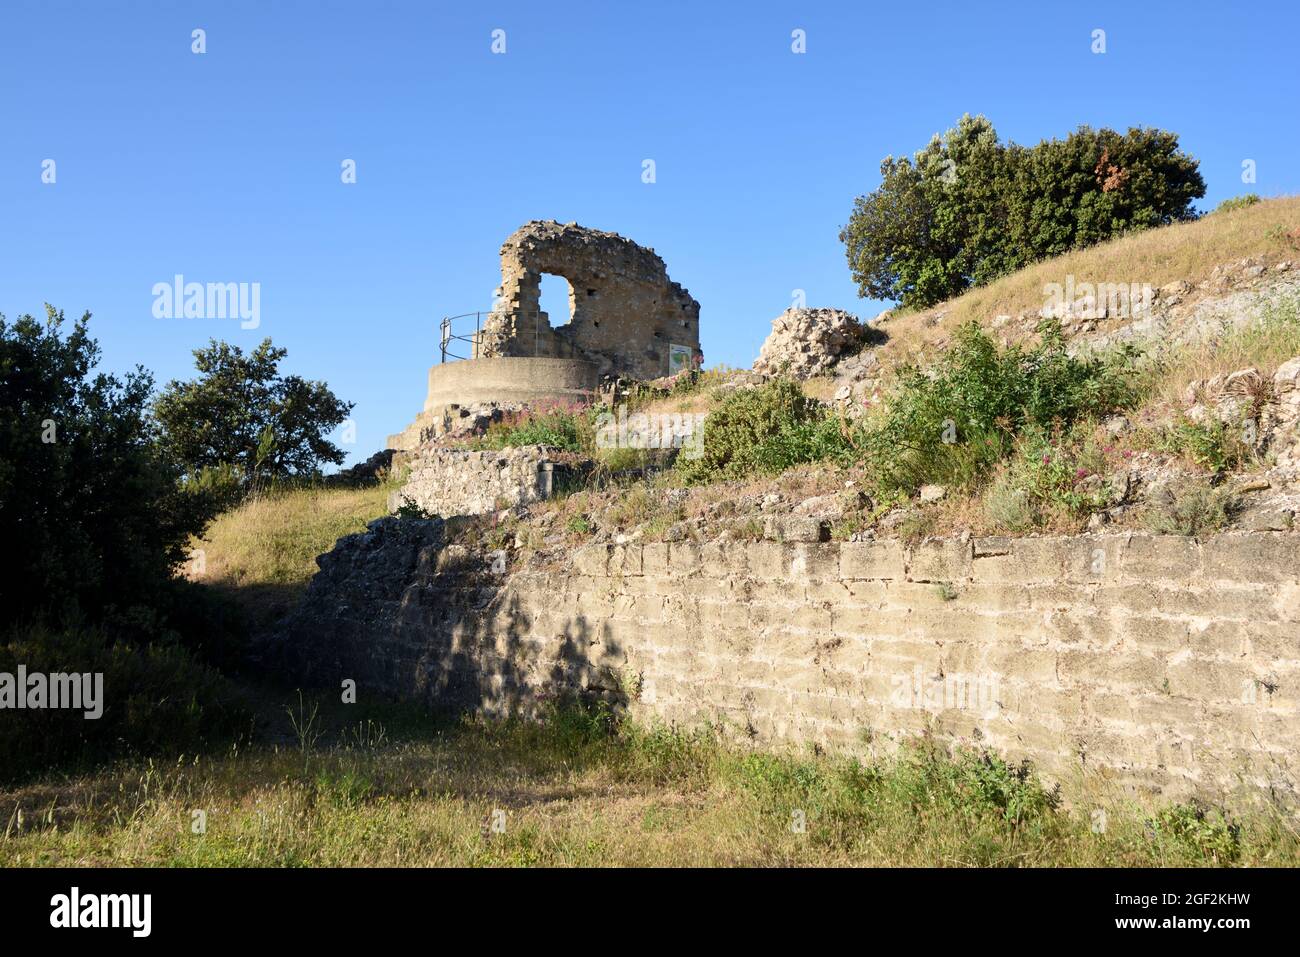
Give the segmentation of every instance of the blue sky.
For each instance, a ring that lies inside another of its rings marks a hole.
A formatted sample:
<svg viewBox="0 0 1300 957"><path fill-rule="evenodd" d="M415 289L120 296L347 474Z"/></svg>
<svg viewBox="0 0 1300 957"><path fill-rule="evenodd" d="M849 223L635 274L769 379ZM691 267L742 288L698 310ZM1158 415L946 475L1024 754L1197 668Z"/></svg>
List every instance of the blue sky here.
<svg viewBox="0 0 1300 957"><path fill-rule="evenodd" d="M988 115L1003 138L1031 144L1079 126L1156 126L1176 131L1208 181L1203 208L1247 190L1272 195L1300 192L1300 74L1294 53L1300 18L1296 3L651 3L69 3L5 0L0 18L0 311L11 319L51 302L73 316L90 309L107 370L149 367L161 382L193 374L191 351L212 336L250 347L267 335L290 352L285 369L325 381L356 406L351 462L369 455L420 410L440 315L490 307L502 239L530 218L553 219L616 231L660 252L673 276L699 300L706 364L747 365L796 288L809 302L874 316L883 305L857 299L837 236L855 196L876 187L883 155L910 153L967 112ZM261 327L243 330L235 320L154 318L152 287L179 273L191 281L261 283ZM1258 183L1241 183L1242 159L1256 160ZM356 160L357 183L341 183L343 160ZM1094 29L1106 30L1106 53L1091 53ZM206 30L206 53L190 51L195 28ZM491 52L494 29L505 30L506 54ZM806 31L805 54L790 50L795 28ZM656 163L656 183L641 182L645 158ZM45 159L56 161L54 184L41 182Z"/></svg>

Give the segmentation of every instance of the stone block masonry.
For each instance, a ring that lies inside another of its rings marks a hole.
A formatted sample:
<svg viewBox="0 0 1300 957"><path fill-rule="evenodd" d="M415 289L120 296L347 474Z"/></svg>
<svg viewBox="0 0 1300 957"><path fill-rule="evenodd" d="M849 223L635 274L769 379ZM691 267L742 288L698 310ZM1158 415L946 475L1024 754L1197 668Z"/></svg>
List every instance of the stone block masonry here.
<svg viewBox="0 0 1300 957"><path fill-rule="evenodd" d="M1099 777L1125 790L1221 800L1241 788L1265 790L1294 802L1300 741L1300 534L1222 534L1204 539L1130 534L931 542L909 548L896 541L840 543L669 543L585 546L553 568L492 569L484 557L431 542L414 550L398 536L403 523L389 519L392 547L374 541L332 557L283 640L323 679L356 678L362 688L490 714L533 711L541 694L570 689L625 703L636 718L693 725L707 722L762 745L794 741L853 751L889 748L904 737L922 733L1031 762L1049 778ZM386 569L383 587L370 587L365 568ZM397 566L378 558L397 549Z"/></svg>
<svg viewBox="0 0 1300 957"><path fill-rule="evenodd" d="M552 450L539 445L487 451L427 445L411 453L409 459L410 473L404 486L390 495L389 507L394 513L406 502L419 507L428 513L448 517L483 514L546 499L552 494L557 469L565 469L554 461Z"/></svg>

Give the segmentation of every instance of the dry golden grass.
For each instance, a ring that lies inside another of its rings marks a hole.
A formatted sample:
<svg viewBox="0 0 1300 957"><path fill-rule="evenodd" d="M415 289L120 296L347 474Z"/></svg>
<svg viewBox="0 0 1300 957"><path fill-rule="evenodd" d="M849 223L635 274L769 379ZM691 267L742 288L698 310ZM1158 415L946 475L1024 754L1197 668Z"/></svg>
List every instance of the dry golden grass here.
<svg viewBox="0 0 1300 957"><path fill-rule="evenodd" d="M827 404L831 402L835 388L834 379L830 376L818 376L799 383L804 395Z"/></svg>
<svg viewBox="0 0 1300 957"><path fill-rule="evenodd" d="M679 414L711 411L715 403L711 390L695 390L682 395L653 399L638 407L636 411L653 415L658 414Z"/></svg>
<svg viewBox="0 0 1300 957"><path fill-rule="evenodd" d="M1193 222L1144 231L1038 263L930 309L900 315L886 322L883 328L891 337L880 353L887 364L902 362L920 363L960 325L972 319L987 327L995 317L1040 310L1046 300L1043 288L1050 283L1064 283L1067 275L1074 275L1076 282L1148 283L1157 288L1180 279L1194 284L1209 277L1215 265L1259 256L1267 263L1300 258L1300 196L1266 200L1245 209L1209 215Z"/></svg>
<svg viewBox="0 0 1300 957"><path fill-rule="evenodd" d="M388 513L387 499L391 483L360 489L302 488L270 492L248 500L217 518L194 548L203 550L202 573L191 572L191 577L236 595L260 622L288 610L317 570L316 557L331 550L338 538L364 530L367 522Z"/></svg>

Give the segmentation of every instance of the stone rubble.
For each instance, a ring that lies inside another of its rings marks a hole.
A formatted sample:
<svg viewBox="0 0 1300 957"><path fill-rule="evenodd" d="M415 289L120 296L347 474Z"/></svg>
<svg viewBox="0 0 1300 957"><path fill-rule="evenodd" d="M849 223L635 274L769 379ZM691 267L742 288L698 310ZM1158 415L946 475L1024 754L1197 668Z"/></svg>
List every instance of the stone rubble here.
<svg viewBox="0 0 1300 957"><path fill-rule="evenodd" d="M761 347L760 354L752 368L755 373L770 376L784 375L797 380L804 380L826 373L842 359L862 346L864 327L855 316L842 310L827 308L790 308L772 321L772 331Z"/></svg>

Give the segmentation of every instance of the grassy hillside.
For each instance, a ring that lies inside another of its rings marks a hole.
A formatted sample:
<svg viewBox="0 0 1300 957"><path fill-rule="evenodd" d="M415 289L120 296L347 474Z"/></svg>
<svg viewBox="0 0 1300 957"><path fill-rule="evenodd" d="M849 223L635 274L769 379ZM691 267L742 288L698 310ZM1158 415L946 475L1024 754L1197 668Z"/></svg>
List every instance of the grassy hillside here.
<svg viewBox="0 0 1300 957"><path fill-rule="evenodd" d="M258 496L219 516L201 541L194 541L194 548L202 552L203 564L191 566L190 576L234 597L255 616L255 624L268 624L295 602L317 569L315 557L329 551L340 537L364 530L366 523L387 513L387 498L393 483L357 489L315 488L282 489Z"/></svg>
<svg viewBox="0 0 1300 957"><path fill-rule="evenodd" d="M1196 221L1144 231L1038 263L930 309L897 315L885 324L891 340L883 348L882 357L923 363L938 341L946 340L959 325L972 319L987 326L998 316L1039 310L1044 304L1044 286L1073 275L1077 282L1149 283L1154 289L1182 279L1194 285L1210 277L1215 265L1257 256L1267 263L1300 260L1300 196L1266 200L1247 208L1210 214Z"/></svg>

